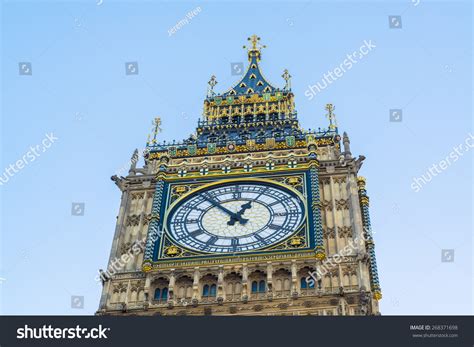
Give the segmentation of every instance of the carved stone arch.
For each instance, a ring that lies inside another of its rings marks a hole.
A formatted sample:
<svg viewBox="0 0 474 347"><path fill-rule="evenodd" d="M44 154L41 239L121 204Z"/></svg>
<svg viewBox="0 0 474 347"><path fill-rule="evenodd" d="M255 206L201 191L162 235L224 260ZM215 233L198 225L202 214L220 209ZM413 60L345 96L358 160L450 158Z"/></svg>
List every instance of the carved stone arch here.
<svg viewBox="0 0 474 347"><path fill-rule="evenodd" d="M254 270L250 271L249 272L248 278L257 277L262 277L266 278L266 273L267 273L264 269L260 268L255 268Z"/></svg>
<svg viewBox="0 0 474 347"><path fill-rule="evenodd" d="M185 280L189 280L188 279L192 281L193 276L191 274L187 273L179 273L181 274L177 274L175 277L176 282L181 280L181 281Z"/></svg>
<svg viewBox="0 0 474 347"><path fill-rule="evenodd" d="M267 287L267 278L266 271L260 268L259 268L249 273L248 277L250 290L250 294L252 298L262 298L266 295Z"/></svg>
<svg viewBox="0 0 474 347"><path fill-rule="evenodd" d="M280 263L278 264L273 264L274 273L279 270L282 269L287 271L291 273L291 264Z"/></svg>
<svg viewBox="0 0 474 347"><path fill-rule="evenodd" d="M230 268L232 269L227 269L223 271L224 278L228 275L232 274L236 274L240 276L244 275L243 274L243 273L242 269L238 268L240 269Z"/></svg>
<svg viewBox="0 0 474 347"><path fill-rule="evenodd" d="M168 298L169 284L169 276L165 275L160 275L152 278L151 283L151 293L150 295L152 300L156 302L166 302Z"/></svg>
<svg viewBox="0 0 474 347"><path fill-rule="evenodd" d="M201 277L200 282L199 289L202 301L207 302L205 301L211 302L215 301L217 297L217 288L218 276L215 274L207 272Z"/></svg>
<svg viewBox="0 0 474 347"><path fill-rule="evenodd" d="M224 279L225 281L232 280L240 278L241 281L242 279L242 274L240 272L236 271L231 271L233 272L224 273Z"/></svg>
<svg viewBox="0 0 474 347"><path fill-rule="evenodd" d="M235 301L240 300L243 288L242 283L242 274L234 271L229 273L224 276L224 283L223 287L226 301Z"/></svg>
<svg viewBox="0 0 474 347"><path fill-rule="evenodd" d="M192 297L193 279L190 274L182 274L175 280L174 291L175 297L179 300L185 300L183 299L189 300L187 299L191 300Z"/></svg>
<svg viewBox="0 0 474 347"><path fill-rule="evenodd" d="M311 266L307 264L302 264L299 269L298 268L297 274L299 278L304 277L310 276L310 273L314 273L316 270L314 266Z"/></svg>
<svg viewBox="0 0 474 347"><path fill-rule="evenodd" d="M287 275L291 276L291 270L285 267L278 267L273 273L273 277L280 275Z"/></svg>
<svg viewBox="0 0 474 347"><path fill-rule="evenodd" d="M273 284L271 289L276 297L287 297L290 295L291 287L292 276L291 271L283 267L279 267L276 271L273 272L272 279Z"/></svg>
<svg viewBox="0 0 474 347"><path fill-rule="evenodd" d="M158 275L160 276L155 276L151 279L151 283L152 285L156 285L158 283L169 283L169 276L167 275Z"/></svg>
<svg viewBox="0 0 474 347"><path fill-rule="evenodd" d="M201 272L200 275L200 280L204 279L207 276L215 276L217 279L218 275L218 271L204 271L206 272Z"/></svg>

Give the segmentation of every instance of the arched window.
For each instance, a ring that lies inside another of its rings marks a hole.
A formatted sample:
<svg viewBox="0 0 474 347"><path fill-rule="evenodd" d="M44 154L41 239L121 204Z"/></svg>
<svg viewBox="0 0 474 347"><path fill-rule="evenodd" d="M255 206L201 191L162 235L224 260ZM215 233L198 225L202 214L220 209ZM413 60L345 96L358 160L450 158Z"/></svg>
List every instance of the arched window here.
<svg viewBox="0 0 474 347"><path fill-rule="evenodd" d="M301 290L302 289L306 289L308 285L308 282L307 282L305 277L302 277L300 283Z"/></svg>
<svg viewBox="0 0 474 347"><path fill-rule="evenodd" d="M212 284L210 288L210 296L214 297L215 295L216 297L216 285L214 284Z"/></svg>
<svg viewBox="0 0 474 347"><path fill-rule="evenodd" d="M161 300L167 300L168 298L168 288L163 288L161 295Z"/></svg>
<svg viewBox="0 0 474 347"><path fill-rule="evenodd" d="M154 296L154 300L160 300L160 295L161 293L160 288L156 288L158 289L155 289Z"/></svg>
<svg viewBox="0 0 474 347"><path fill-rule="evenodd" d="M203 290L202 295L205 296L209 296L209 284L208 286L207 284L203 286Z"/></svg>
<svg viewBox="0 0 474 347"><path fill-rule="evenodd" d="M251 290L253 294L254 293L258 292L258 286L257 281L253 281L251 286Z"/></svg>
<svg viewBox="0 0 474 347"><path fill-rule="evenodd" d="M259 283L258 291L261 292L265 292L265 281L263 280L262 279Z"/></svg>
<svg viewBox="0 0 474 347"><path fill-rule="evenodd" d="M308 282L306 279L306 277L302 277L301 279L301 283L300 285L301 289L306 289L311 288L309 289L315 288L315 281L312 279L311 278Z"/></svg>

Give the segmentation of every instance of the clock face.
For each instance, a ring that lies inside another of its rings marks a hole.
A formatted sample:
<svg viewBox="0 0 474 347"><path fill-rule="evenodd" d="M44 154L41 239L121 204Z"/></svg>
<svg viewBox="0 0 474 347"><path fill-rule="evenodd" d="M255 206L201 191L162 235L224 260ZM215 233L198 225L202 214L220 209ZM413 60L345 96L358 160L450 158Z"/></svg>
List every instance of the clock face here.
<svg viewBox="0 0 474 347"><path fill-rule="evenodd" d="M303 201L297 193L280 185L259 181L238 181L205 187L181 199L174 204L169 212L166 224L169 233L175 241L185 247L202 252L215 253L242 252L260 249L279 242L291 235L301 226L305 218L305 210Z"/></svg>

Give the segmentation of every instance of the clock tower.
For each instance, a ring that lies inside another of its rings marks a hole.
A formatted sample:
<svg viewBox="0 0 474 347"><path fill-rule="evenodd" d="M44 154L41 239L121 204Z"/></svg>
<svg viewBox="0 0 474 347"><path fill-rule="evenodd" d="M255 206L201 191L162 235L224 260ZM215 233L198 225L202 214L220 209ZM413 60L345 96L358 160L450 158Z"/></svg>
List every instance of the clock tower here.
<svg viewBox="0 0 474 347"><path fill-rule="evenodd" d="M123 193L107 271L100 271L103 288L98 314L120 315L379 315L378 302L381 298L369 213L369 203L364 178L357 175L365 157L354 158L351 153L349 136L339 134L333 105L326 106L329 125L326 129L305 130L300 127L291 86L291 77L286 69L282 76L285 82L283 89L275 87L264 78L259 68L263 47L255 35L248 39L248 67L241 80L224 93L214 91L217 81L214 75L210 79L202 117L198 122L195 134L180 142L165 143L157 140L161 122L156 119L144 153L145 165L137 169L138 151L134 153L128 177L111 177Z"/></svg>

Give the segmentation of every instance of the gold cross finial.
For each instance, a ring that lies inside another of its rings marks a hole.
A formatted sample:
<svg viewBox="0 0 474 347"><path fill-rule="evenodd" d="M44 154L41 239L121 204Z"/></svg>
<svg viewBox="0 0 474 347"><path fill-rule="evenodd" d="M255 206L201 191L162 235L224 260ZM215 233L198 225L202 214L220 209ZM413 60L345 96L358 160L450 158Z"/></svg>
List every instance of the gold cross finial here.
<svg viewBox="0 0 474 347"><path fill-rule="evenodd" d="M252 49L257 49L257 44L260 39L261 38L256 35L253 35L247 39L252 42Z"/></svg>
<svg viewBox="0 0 474 347"><path fill-rule="evenodd" d="M329 127L332 130L338 127L337 126L336 116L333 112L335 108L333 105L334 104L326 104L326 105L325 109L329 112L328 113L326 116L330 122Z"/></svg>
<svg viewBox="0 0 474 347"><path fill-rule="evenodd" d="M162 130L160 126L161 126L161 118L159 117L155 117L152 124L155 126L154 133L156 134Z"/></svg>
<svg viewBox="0 0 474 347"><path fill-rule="evenodd" d="M213 75L208 83L209 87L208 88L207 96L210 97L214 96L215 94L214 90L213 89L216 85L218 83L216 78L217 77Z"/></svg>
<svg viewBox="0 0 474 347"><path fill-rule="evenodd" d="M253 35L247 39L251 42L251 47L245 46L242 47L248 49L249 57L249 61L252 56L256 56L259 61L260 57L260 53L262 48L266 48L266 46L259 43L260 39L261 38L256 35Z"/></svg>
<svg viewBox="0 0 474 347"><path fill-rule="evenodd" d="M285 90L287 90L291 89L291 77L292 77L289 73L287 69L285 69L283 74L282 76L286 83L285 86Z"/></svg>
<svg viewBox="0 0 474 347"><path fill-rule="evenodd" d="M153 127L152 131L153 137L151 143L154 144L156 143L156 140L158 133L162 131L161 126L161 118L156 116L152 122ZM148 137L148 144L150 144L150 134Z"/></svg>
<svg viewBox="0 0 474 347"><path fill-rule="evenodd" d="M252 46L250 47L244 46L244 48L249 48L247 49L252 50L256 51L261 49L262 48L266 48L266 46L264 45L259 44L260 39L261 38L256 35L253 35L248 38L248 41L250 41Z"/></svg>

